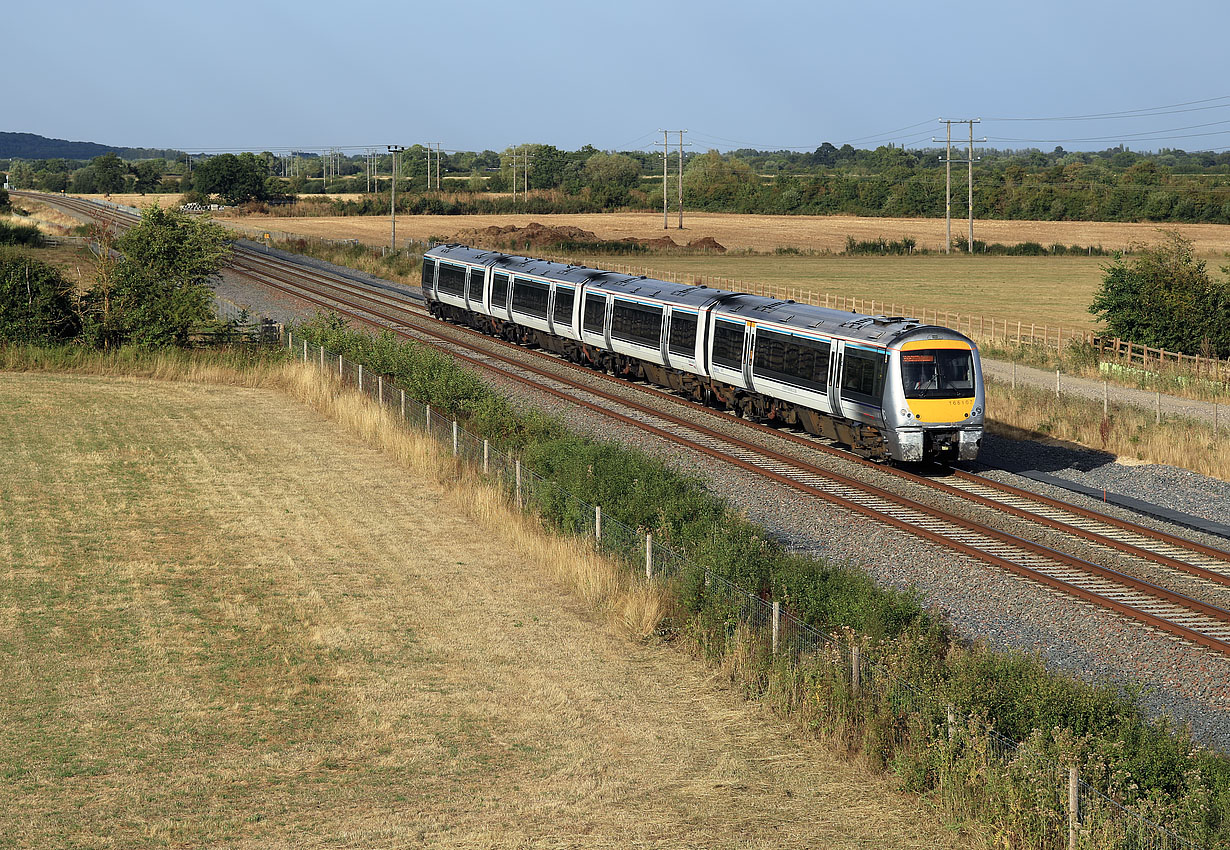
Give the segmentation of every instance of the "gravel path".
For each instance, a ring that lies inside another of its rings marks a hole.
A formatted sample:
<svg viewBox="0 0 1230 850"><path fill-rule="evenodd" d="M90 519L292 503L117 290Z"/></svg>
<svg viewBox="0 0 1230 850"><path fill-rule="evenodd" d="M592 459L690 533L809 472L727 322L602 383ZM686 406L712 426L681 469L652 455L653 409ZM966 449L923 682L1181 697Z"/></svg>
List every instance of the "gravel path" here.
<svg viewBox="0 0 1230 850"><path fill-rule="evenodd" d="M707 458L664 444L637 431L551 398L494 380L509 395L554 414L576 430L643 450L672 466L707 481L712 491L726 498L753 521L766 526L793 550L863 567L885 585L917 592L924 604L947 615L959 634L1001 650L1035 653L1047 664L1089 680L1142 684L1146 709L1190 724L1198 738L1207 745L1230 752L1230 658L1191 645L1050 590L894 530L869 526L864 518ZM1063 492L1015 474L1010 470L1041 469L1073 481L1128 494L1139 493L1171 509L1220 520L1230 492L1226 483L1169 467L1124 465L1102 452L1086 452L990 437L984 441L982 464L1005 469L983 473L1025 489L1048 493ZM267 304L270 317L283 322L297 311L292 298L275 297L228 274L218 294L260 312ZM1097 507L1145 523L1146 518L1097 503ZM1094 500L1064 492L1063 499L1094 506ZM1102 387L1096 382L1089 382L1101 397ZM1171 528L1175 533L1196 536L1183 529ZM1039 382L1047 374L1035 369Z"/></svg>

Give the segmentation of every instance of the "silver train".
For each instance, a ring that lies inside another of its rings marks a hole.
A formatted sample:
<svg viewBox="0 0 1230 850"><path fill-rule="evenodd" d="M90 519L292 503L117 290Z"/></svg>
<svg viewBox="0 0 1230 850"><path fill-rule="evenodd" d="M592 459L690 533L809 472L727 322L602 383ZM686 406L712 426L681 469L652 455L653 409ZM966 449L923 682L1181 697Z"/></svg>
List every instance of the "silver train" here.
<svg viewBox="0 0 1230 850"><path fill-rule="evenodd" d="M628 378L652 382L703 403L725 408L757 421L795 427L844 443L862 456L880 460L949 463L977 458L984 428L984 390L977 346L961 333L902 317L866 316L754 295L676 283L446 244L424 254L422 288L431 314L522 344L539 346L581 364Z"/></svg>

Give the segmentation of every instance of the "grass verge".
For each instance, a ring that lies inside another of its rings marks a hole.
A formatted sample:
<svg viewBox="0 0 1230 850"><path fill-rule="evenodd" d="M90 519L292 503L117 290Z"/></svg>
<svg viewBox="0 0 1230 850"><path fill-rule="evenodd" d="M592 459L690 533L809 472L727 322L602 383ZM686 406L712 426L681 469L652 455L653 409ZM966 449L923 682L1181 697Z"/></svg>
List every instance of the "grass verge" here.
<svg viewBox="0 0 1230 850"><path fill-rule="evenodd" d="M841 763L822 747L759 719L680 656L654 644L631 642L593 621L558 582L637 634L660 619L668 599L575 542L544 537L536 520L511 512L496 489L458 479L453 459L309 368L274 360L262 363L187 355L70 358L29 349L6 358L25 370L0 381L0 505L0 669L7 687L0 689L0 846L425 846L950 847L964 843L883 781Z"/></svg>

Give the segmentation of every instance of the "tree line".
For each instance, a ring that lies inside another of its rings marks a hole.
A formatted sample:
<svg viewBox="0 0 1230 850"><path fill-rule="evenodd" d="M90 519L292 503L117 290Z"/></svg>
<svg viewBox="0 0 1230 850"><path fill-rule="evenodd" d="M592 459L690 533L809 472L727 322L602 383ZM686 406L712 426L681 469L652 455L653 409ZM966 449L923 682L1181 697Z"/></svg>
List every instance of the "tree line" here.
<svg viewBox="0 0 1230 850"><path fill-rule="evenodd" d="M1085 220L1230 223L1230 152L1132 152L1119 147L1097 152L983 150L974 173L974 216L985 219ZM867 150L825 143L812 152L742 150L685 154L685 203L691 209L743 213L933 217L945 214L945 172L936 150L911 150L890 146ZM328 193L388 194L393 166L391 154L347 156L300 153L282 157L267 151L169 161L162 158L129 162L109 153L85 163L69 160L16 161L9 164L9 181L14 187L83 193L192 191L233 204L292 195ZM661 155L642 151L610 152L586 146L572 152L542 143L501 151L441 153L438 169L450 196L499 196L516 189L551 194L544 211L662 208ZM398 191L412 204L411 195L428 195L437 167L424 146L414 145L400 155ZM965 174L954 174L953 215L967 215ZM463 202L454 211L470 211Z"/></svg>

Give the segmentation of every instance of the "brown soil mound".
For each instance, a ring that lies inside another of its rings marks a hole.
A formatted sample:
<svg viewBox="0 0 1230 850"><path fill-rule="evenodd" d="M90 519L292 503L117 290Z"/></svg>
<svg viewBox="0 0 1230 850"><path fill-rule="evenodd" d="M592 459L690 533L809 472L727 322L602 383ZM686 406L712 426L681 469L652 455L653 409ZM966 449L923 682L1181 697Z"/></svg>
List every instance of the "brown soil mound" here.
<svg viewBox="0 0 1230 850"><path fill-rule="evenodd" d="M687 249L718 253L726 253L726 248L720 244L712 237L707 236L687 242Z"/></svg>
<svg viewBox="0 0 1230 850"><path fill-rule="evenodd" d="M454 237L458 242L516 249L553 247L565 243L597 244L606 241L593 232L569 225L549 226L533 221L522 227L511 224L502 226L494 225L483 228L460 231ZM685 246L681 246L668 235L653 238L627 237L613 241L636 244L652 250L688 250L709 253L724 253L727 249L711 237L704 237L693 240Z"/></svg>
<svg viewBox="0 0 1230 850"><path fill-rule="evenodd" d="M504 245L530 246L539 247L556 245L566 242L599 242L599 238L592 232L577 227L564 225L554 227L532 222L522 228L514 225L496 226L458 232L455 238L461 242L483 242Z"/></svg>

